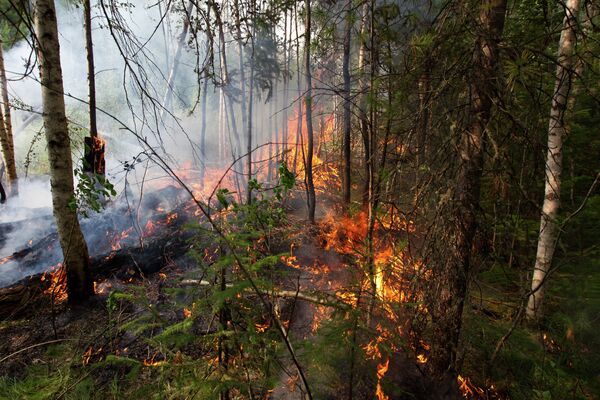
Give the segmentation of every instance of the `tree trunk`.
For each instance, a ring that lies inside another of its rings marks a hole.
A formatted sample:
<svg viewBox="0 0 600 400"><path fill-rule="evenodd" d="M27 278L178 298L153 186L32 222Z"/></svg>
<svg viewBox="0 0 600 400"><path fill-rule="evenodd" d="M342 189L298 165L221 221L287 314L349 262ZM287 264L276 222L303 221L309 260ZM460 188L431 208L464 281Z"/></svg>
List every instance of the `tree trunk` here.
<svg viewBox="0 0 600 400"><path fill-rule="evenodd" d="M470 255L476 227L476 215L479 205L481 181L485 148L485 132L490 119L498 58L498 44L503 31L506 9L506 0L486 0L480 4L472 71L468 81L468 88L470 95L470 117L469 124L461 134L459 146L460 159L455 196L456 202L451 209L443 245L446 249L445 259L440 261L435 283L431 312L433 327L430 360L428 364L433 375L451 384L455 381L457 350L461 328L463 308L467 291L468 278L470 270Z"/></svg>
<svg viewBox="0 0 600 400"><path fill-rule="evenodd" d="M0 88L2 99L2 106L0 120L0 144L4 158L4 162L6 167L7 177L7 181L9 184L9 195L13 196L18 194L18 180L16 170L16 166L12 128L10 107L6 75L5 71L3 55L3 44L0 37Z"/></svg>
<svg viewBox="0 0 600 400"><path fill-rule="evenodd" d="M288 135L288 102L289 80L290 62L291 54L288 53L288 34L287 9L284 13L284 28L283 51L283 63L284 67L283 80L282 109L283 109L281 121L282 123L282 128L281 143L277 145L281 150L277 151L281 158L278 158L278 162L283 162L287 159L286 144L289 138ZM289 31L291 38L291 20ZM291 51L291 40L290 38L289 46ZM290 11L290 21L292 16Z"/></svg>
<svg viewBox="0 0 600 400"><path fill-rule="evenodd" d="M204 180L207 161L206 156L206 131L207 125L206 121L207 101L208 95L207 97L208 84L209 76L208 67L206 66L202 91L203 91L201 101L201 114L202 112L201 120L200 143L200 149L201 165L200 180L200 184L204 186Z"/></svg>
<svg viewBox="0 0 600 400"><path fill-rule="evenodd" d="M238 0L234 0L234 10L233 10L235 19L238 49L239 55L240 80L241 100L242 131L246 131L247 127L246 100L246 80L244 64L244 55L240 15L239 2Z"/></svg>
<svg viewBox="0 0 600 400"><path fill-rule="evenodd" d="M348 0L347 4L345 33L343 47L343 73L344 87L343 91L344 95L344 103L343 108L344 112L343 131L343 165L342 188L343 203L348 206L351 201L351 126L350 73L350 52L352 24L352 1Z"/></svg>
<svg viewBox="0 0 600 400"><path fill-rule="evenodd" d="M367 208L369 199L369 185L371 144L369 140L369 124L367 114L366 93L368 89L367 82L365 78L366 74L367 31L369 28L369 2L365 1L362 8L361 13L360 35L361 39L359 50L358 64L359 76L359 90L360 92L358 102L359 108L358 112L360 123L360 130L364 148L364 179L362 197L363 208Z"/></svg>
<svg viewBox="0 0 600 400"><path fill-rule="evenodd" d="M565 113L567 109L569 91L571 87L573 62L572 57L576 39L575 32L580 5L580 0L567 0L565 14L557 55L556 81L551 103L548 137L545 177L545 195L543 203L535 265L532 279L531 294L528 300L526 315L528 319L534 319L540 316L540 308L544 295L546 276L551 266L559 231L556 219L559 213L562 166L562 153L563 139L566 133L565 118Z"/></svg>
<svg viewBox="0 0 600 400"><path fill-rule="evenodd" d="M247 195L247 204L251 204L252 200L252 193L250 185L252 178L252 145L253 147L252 138L253 112L254 81L254 39L255 41L254 34L255 32L253 27L253 33L251 39L251 47L252 45L251 53L250 64L249 92L247 122L247 183L246 187Z"/></svg>
<svg viewBox="0 0 600 400"><path fill-rule="evenodd" d="M73 179L73 171L70 142L64 100L64 95L55 6L53 0L36 0L35 5L36 49L38 58L42 91L43 117L48 150L53 206L59 238L64 258L63 264L66 270L68 299L71 304L79 303L93 294L93 285L90 272L88 250L77 217L77 212L70 206L74 198Z"/></svg>
<svg viewBox="0 0 600 400"><path fill-rule="evenodd" d="M307 187L308 218L310 223L315 223L315 218L316 198L313 177L312 164L313 156L314 140L312 118L312 79L310 62L311 56L310 43L311 45L311 0L306 0L306 7L305 40L305 64L306 82L307 86L305 99L306 111L307 137L306 171Z"/></svg>
<svg viewBox="0 0 600 400"><path fill-rule="evenodd" d="M186 42L190 21L190 17L192 10L193 4L190 0L184 12L183 24L181 33L178 39L178 42L170 72L168 76L167 85L162 104L164 109L161 113L161 118L165 110L169 110L174 89L174 83L177 75L179 64L179 60L181 56L182 50ZM89 2L89 0L84 1Z"/></svg>
<svg viewBox="0 0 600 400"><path fill-rule="evenodd" d="M298 101L298 113L296 135L294 145L293 172L295 176L297 172L298 154L300 151L304 154L303 143L303 119L304 107L302 101ZM294 21L296 48L296 62L297 98L299 99L302 93L301 82L301 72L300 49L300 39L298 27L298 16L297 3L294 3ZM303 164L304 162L304 156L303 158Z"/></svg>
<svg viewBox="0 0 600 400"><path fill-rule="evenodd" d="M96 100L95 77L92 31L91 18L91 9L90 0L83 0L84 16L84 25L86 45L86 50L88 74L89 111L90 127L90 136L93 138L98 137L96 111Z"/></svg>

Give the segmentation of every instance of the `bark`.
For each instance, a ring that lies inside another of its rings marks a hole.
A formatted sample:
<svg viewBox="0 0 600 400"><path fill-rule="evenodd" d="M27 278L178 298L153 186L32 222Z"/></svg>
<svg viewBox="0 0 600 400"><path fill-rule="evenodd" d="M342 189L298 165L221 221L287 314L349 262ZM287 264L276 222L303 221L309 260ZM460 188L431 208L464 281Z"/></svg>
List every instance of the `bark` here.
<svg viewBox="0 0 600 400"><path fill-rule="evenodd" d="M91 9L90 0L83 0L84 16L84 25L86 45L86 50L88 74L89 113L90 123L90 136L94 138L98 136L96 112L96 94L95 75L93 45L91 17Z"/></svg>
<svg viewBox="0 0 600 400"><path fill-rule="evenodd" d="M94 294L87 246L80 227L76 212L70 205L74 198L71 150L65 108L62 75L55 6L53 0L36 0L35 5L36 50L38 58L42 91L43 117L48 151L53 207L59 239L63 254L67 280L67 290L70 304L77 304Z"/></svg>
<svg viewBox="0 0 600 400"><path fill-rule="evenodd" d="M201 120L200 143L201 168L200 177L200 184L204 186L204 180L206 172L207 161L206 156L206 132L207 124L206 117L208 93L208 85L210 74L210 69L213 65L214 60L213 35L209 25L211 10L211 6L207 3L206 17L207 25L206 34L208 58L208 64L204 66L204 74L203 91L201 101L201 111L202 115Z"/></svg>
<svg viewBox="0 0 600 400"><path fill-rule="evenodd" d="M207 125L206 121L207 101L207 97L208 84L209 76L208 67L205 67L204 80L202 90L203 91L201 101L201 120L200 143L201 169L200 184L204 185L204 179L207 160L206 159L206 131Z"/></svg>
<svg viewBox="0 0 600 400"><path fill-rule="evenodd" d="M208 4L213 10L215 14L215 20L217 25L219 40L220 65L222 77L221 82L221 89L223 113L230 115L231 121L231 128L230 132L233 132L235 142L233 144L230 139L232 159L236 159L241 151L240 135L237 128L237 124L233 107L234 101L229 90L230 80L227 61L226 43L222 17L222 11L215 1L209 0ZM223 157L225 157L225 141L223 137L222 144ZM244 104L241 107L243 115L245 113ZM239 180L236 175L236 182ZM225 115L226 120L228 115Z"/></svg>
<svg viewBox="0 0 600 400"><path fill-rule="evenodd" d="M352 24L352 1L349 0L347 3L345 35L344 34L343 53L343 75L344 85L343 92L344 100L343 111L344 115L343 128L343 166L342 189L343 203L349 205L351 201L351 126L350 73L350 52Z"/></svg>
<svg viewBox="0 0 600 400"><path fill-rule="evenodd" d="M240 13L238 0L234 0L234 15L236 26L237 40L239 56L240 80L241 100L242 130L244 132L247 128L247 117L245 108L246 100L246 81L244 65L244 55L242 35Z"/></svg>
<svg viewBox="0 0 600 400"><path fill-rule="evenodd" d="M531 288L532 292L528 300L526 315L528 319L535 319L540 316L540 309L544 296L546 277L551 266L557 240L559 228L556 220L558 216L560 205L560 201L562 165L562 152L563 140L566 134L565 114L568 106L568 98L572 80L573 54L576 38L577 19L580 7L580 0L567 0L565 14L557 55L557 62L555 86L552 98L548 131L548 137L545 176L545 195L543 203L535 265L534 268Z"/></svg>
<svg viewBox="0 0 600 400"><path fill-rule="evenodd" d="M298 101L298 112L296 136L294 144L293 172L295 176L297 171L298 152L301 151L304 153L303 144L303 119L304 107L302 101ZM300 50L300 38L298 28L298 18L297 3L294 3L294 22L296 41L296 69L297 87L298 99L301 95L301 73ZM303 158L303 164L304 162L304 156Z"/></svg>
<svg viewBox="0 0 600 400"><path fill-rule="evenodd" d="M282 128L281 143L279 143L277 147L281 149L277 151L281 158L278 158L278 162L283 162L287 159L286 144L289 140L288 129L288 102L289 80L290 61L291 55L288 51L288 15L287 10L284 13L283 58L284 71L283 78L283 83L282 106L283 109L281 123L282 121ZM291 21L289 31L291 37ZM292 16L290 11L290 21ZM290 41L290 48L291 46L291 39Z"/></svg>
<svg viewBox="0 0 600 400"><path fill-rule="evenodd" d="M249 91L248 108L247 135L247 183L246 187L247 195L247 204L252 203L252 194L250 186L250 182L252 179L252 136L253 114L254 79L254 31L251 40L252 46L250 62L251 66L250 67Z"/></svg>
<svg viewBox="0 0 600 400"><path fill-rule="evenodd" d="M359 89L360 93L358 101L359 107L358 113L360 121L360 130L364 148L364 164L365 174L363 187L362 200L364 209L368 206L369 196L369 177L371 173L371 161L370 157L371 151L371 144L369 138L369 124L367 116L367 100L366 93L368 89L367 82L365 78L366 74L366 59L367 47L366 36L369 29L369 2L365 1L362 8L361 13L360 35L361 39L359 50L358 64L359 76Z"/></svg>
<svg viewBox="0 0 600 400"><path fill-rule="evenodd" d="M168 110L171 104L171 100L173 95L175 79L177 75L182 50L185 45L190 23L190 16L192 11L193 3L190 1L186 7L181 34L179 35L177 46L168 78L166 91L163 100L163 111Z"/></svg>
<svg viewBox="0 0 600 400"><path fill-rule="evenodd" d="M2 99L2 108L0 111L0 144L2 151L7 174L7 181L9 184L9 195L14 196L18 194L18 179L16 170L16 166L13 137L10 107L6 75L5 71L3 55L3 44L0 38L0 88Z"/></svg>
<svg viewBox="0 0 600 400"><path fill-rule="evenodd" d="M447 223L443 246L447 248L444 260L440 260L440 264L436 276L432 305L430 310L433 324L431 350L431 356L428 365L434 376L447 382L454 382L457 367L456 363L464 302L466 297L468 280L470 269L470 255L476 228L476 214L479 207L481 180L485 148L486 129L491 116L492 100L495 91L498 60L498 43L503 32L506 9L506 0L485 0L480 6L476 30L477 34L473 56L473 68L468 80L468 88L470 96L470 115L469 124L461 134L459 145L460 159L454 205Z"/></svg>
<svg viewBox="0 0 600 400"><path fill-rule="evenodd" d="M417 155L416 159L417 177L421 166L422 166L427 155L427 132L429 124L429 110L428 99L431 88L429 72L430 69L429 62L425 62L425 71L418 80L419 114L417 122Z"/></svg>
<svg viewBox="0 0 600 400"><path fill-rule="evenodd" d="M313 178L312 163L313 157L314 139L312 119L312 82L311 67L310 63L311 55L310 45L311 41L311 0L306 0L306 7L305 40L305 68L307 89L305 98L306 112L307 136L306 169L307 191L308 219L310 223L315 223L315 218L316 198Z"/></svg>

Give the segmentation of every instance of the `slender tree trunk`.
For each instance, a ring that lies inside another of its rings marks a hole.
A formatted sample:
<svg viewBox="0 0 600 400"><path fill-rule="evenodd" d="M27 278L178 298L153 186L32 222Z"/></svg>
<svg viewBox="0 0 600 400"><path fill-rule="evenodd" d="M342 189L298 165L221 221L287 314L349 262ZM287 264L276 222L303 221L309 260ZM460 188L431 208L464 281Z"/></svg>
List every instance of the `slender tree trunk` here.
<svg viewBox="0 0 600 400"><path fill-rule="evenodd" d="M93 42L92 33L91 10L90 0L83 0L84 18L84 25L86 45L86 50L88 74L89 113L90 125L90 136L94 138L98 137L96 111L96 96L95 73L94 63Z"/></svg>
<svg viewBox="0 0 600 400"><path fill-rule="evenodd" d="M286 9L284 12L284 24L283 47L283 67L284 65L283 78L282 109L281 120L282 124L281 135L281 142L277 147L277 152L280 156L277 161L282 163L286 159L285 144L288 140L288 113L287 109L288 105L289 70L288 38L288 13ZM291 34L291 23L289 31ZM291 19L291 12L290 17Z"/></svg>
<svg viewBox="0 0 600 400"><path fill-rule="evenodd" d="M84 166L84 170L92 179L95 174L105 175L105 160L104 156L105 150L105 142L98 137L96 105L96 93L95 74L93 44L90 0L83 0L84 18L84 27L87 63L88 75L89 116L90 126L90 136L85 139L85 147L84 151L85 157ZM99 182L97 187L101 189Z"/></svg>
<svg viewBox="0 0 600 400"><path fill-rule="evenodd" d="M304 155L303 140L303 122L304 106L302 101L298 101L298 114L296 135L294 147L293 171L295 175L297 171L298 153L301 151ZM296 64L297 86L298 100L302 94L301 79L300 45L300 39L298 27L298 16L297 3L294 3L294 19L296 42ZM304 157L302 159L305 165Z"/></svg>
<svg viewBox="0 0 600 400"><path fill-rule="evenodd" d="M252 135L253 113L254 80L254 34L255 32L253 27L253 32L251 40L251 47L252 45L250 62L249 95L248 103L247 148L247 183L246 187L247 197L247 204L251 204L252 200L252 193L250 183L253 177L252 174Z"/></svg>
<svg viewBox="0 0 600 400"><path fill-rule="evenodd" d="M369 140L369 132L368 134L369 124L367 114L367 98L366 94L367 90L366 71L366 64L367 42L366 36L369 29L369 1L364 1L361 12L360 35L361 38L359 50L358 64L359 76L359 95L358 102L359 108L358 112L360 123L360 130L363 141L364 153L364 179L362 195L362 202L364 208L368 207L369 195L369 185L371 144Z"/></svg>
<svg viewBox="0 0 600 400"><path fill-rule="evenodd" d="M531 288L532 293L529 298L526 313L527 319L534 319L540 316L540 307L544 297L546 276L551 266L558 235L557 219L560 205L562 162L562 152L563 140L566 133L565 114L568 104L568 98L572 80L573 54L576 38L576 29L581 0L568 0L566 4L565 15L558 49L555 87L551 102L545 175L545 195L543 203L538 244Z"/></svg>
<svg viewBox="0 0 600 400"><path fill-rule="evenodd" d="M467 291L468 278L470 270L470 255L476 228L476 214L479 207L481 180L485 149L485 132L490 119L498 66L498 45L503 31L506 9L506 0L486 0L480 3L472 71L467 83L470 96L470 116L469 125L462 131L459 145L460 159L455 196L456 203L450 211L450 218L447 222L443 245L446 253L437 270L431 312L433 327L430 359L428 364L434 375L450 384L455 381L457 350L461 328L463 308Z"/></svg>
<svg viewBox="0 0 600 400"><path fill-rule="evenodd" d="M167 85L162 103L163 107L163 111L161 113L162 116L165 110L168 110L171 104L172 96L173 96L175 80L177 75L182 50L185 45L190 23L190 17L194 3L190 1L185 10L185 14L183 17L183 24L181 33L178 39L177 46L167 81ZM84 0L88 2L90 0Z"/></svg>
<svg viewBox="0 0 600 400"><path fill-rule="evenodd" d="M210 26L211 5L207 2L206 7L206 12L205 16L206 20L206 33L207 45L208 63L204 67L204 75L203 90L201 102L201 110L202 114L201 121L200 144L201 167L200 180L200 184L204 186L204 181L206 173L207 163L208 161L206 155L206 126L207 128L206 119L207 107L208 91L207 93L210 74L210 69L214 64L214 36ZM197 13L201 10L197 9Z"/></svg>
<svg viewBox="0 0 600 400"><path fill-rule="evenodd" d="M90 272L88 250L78 220L76 211L71 206L74 197L73 180L73 171L70 142L64 100L64 95L55 6L53 0L35 0L36 49L38 58L42 89L43 117L47 142L51 181L53 208L60 242L63 253L67 280L68 299L71 304L79 303L93 294L93 285Z"/></svg>
<svg viewBox="0 0 600 400"><path fill-rule="evenodd" d="M224 165L226 159L225 146L225 132L227 128L226 116L225 105L225 95L223 87L219 87L219 121L218 148L219 160L220 164Z"/></svg>
<svg viewBox="0 0 600 400"><path fill-rule="evenodd" d="M429 124L429 110L428 99L431 88L429 72L430 69L429 62L426 62L424 72L421 76L418 81L419 110L417 124L417 153L416 162L417 178L421 167L423 164L427 154L427 132Z"/></svg>
<svg viewBox="0 0 600 400"><path fill-rule="evenodd" d="M343 164L342 191L343 203L348 206L351 201L351 108L350 91L351 87L350 72L350 51L351 45L352 19L352 1L348 0L347 4L345 33L343 47L343 63L344 99L343 112L344 110L343 133Z"/></svg>
<svg viewBox="0 0 600 400"><path fill-rule="evenodd" d="M200 154L201 158L200 179L200 184L203 185L204 184L204 180L207 161L206 156L206 129L207 125L206 121L207 103L207 94L209 77L208 66L204 73L204 80L202 89L203 91L201 101L201 120L200 143Z"/></svg>
<svg viewBox="0 0 600 400"><path fill-rule="evenodd" d="M239 58L241 101L242 130L243 131L247 131L247 123L246 100L246 80L244 64L244 54L240 15L239 2L238 0L234 0L234 15L236 27L237 38L236 38L238 46Z"/></svg>
<svg viewBox="0 0 600 400"><path fill-rule="evenodd" d="M14 196L18 194L18 179L16 170L16 166L12 128L10 106L8 94L8 89L6 76L3 55L3 44L0 37L0 87L2 102L2 106L0 120L0 144L2 151L7 174L7 180L9 184L9 196Z"/></svg>
<svg viewBox="0 0 600 400"><path fill-rule="evenodd" d="M311 43L311 0L306 0L305 46L305 68L307 89L305 98L306 112L307 136L306 170L307 186L308 219L311 224L315 222L316 198L313 177L313 163L314 139L312 117L312 108L313 104L312 91L312 77L310 61L311 61L311 51L310 47Z"/></svg>

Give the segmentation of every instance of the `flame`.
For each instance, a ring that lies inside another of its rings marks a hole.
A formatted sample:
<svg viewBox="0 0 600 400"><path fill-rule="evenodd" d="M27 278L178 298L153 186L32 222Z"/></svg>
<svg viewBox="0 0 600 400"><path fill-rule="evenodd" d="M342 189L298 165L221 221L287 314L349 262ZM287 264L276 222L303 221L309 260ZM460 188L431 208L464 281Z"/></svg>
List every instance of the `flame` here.
<svg viewBox="0 0 600 400"><path fill-rule="evenodd" d="M328 114L319 122L313 125L316 146L313 150L313 179L316 191L322 192L341 187L340 176L336 164L327 158L327 148L335 148L335 113ZM299 181L304 181L305 177L305 173L304 158L308 149L307 130L305 118L305 104L303 104L302 128L301 132L298 132L298 124L299 114L297 109L292 117L288 118L287 130L288 134L287 141L288 147L286 151L286 158L289 169L295 172Z"/></svg>
<svg viewBox="0 0 600 400"><path fill-rule="evenodd" d="M482 398L485 394L485 390L473 384L469 378L465 378L459 374L456 380L458 383L458 388L462 394L464 399L478 398Z"/></svg>
<svg viewBox="0 0 600 400"><path fill-rule="evenodd" d="M389 400L389 398L384 392L381 386L381 381L387 372L389 368L389 357L386 361L377 365L377 378L378 380L376 390L376 398L379 400Z"/></svg>
<svg viewBox="0 0 600 400"><path fill-rule="evenodd" d="M63 302L67 300L67 289L66 276L62 263L58 263L57 265L49 268L49 270L43 273L40 279L43 282L48 281L50 282L48 287L43 293L52 297L54 302Z"/></svg>
<svg viewBox="0 0 600 400"><path fill-rule="evenodd" d="M314 313L311 324L311 330L314 334L317 331L322 322L323 321L327 319L331 315L331 311L328 307L317 305L314 309Z"/></svg>
<svg viewBox="0 0 600 400"><path fill-rule="evenodd" d="M162 360L163 361L155 361L155 356L156 358L157 354L156 352L150 359L146 359L143 361L143 365L149 367L156 367L161 366L166 364L166 361Z"/></svg>
<svg viewBox="0 0 600 400"><path fill-rule="evenodd" d="M6 263L15 258L14 254L12 255L10 255L1 259L0 260L0 265L2 265Z"/></svg>
<svg viewBox="0 0 600 400"><path fill-rule="evenodd" d="M93 351L92 345L91 347L90 345L84 354L83 354L82 358L82 362L83 366L85 366L89 364Z"/></svg>
<svg viewBox="0 0 600 400"><path fill-rule="evenodd" d="M122 248L121 241L126 238L129 237L130 234L133 229L133 227L130 228L119 233L114 236L111 241L111 247L112 251L116 251L121 249Z"/></svg>
<svg viewBox="0 0 600 400"><path fill-rule="evenodd" d="M255 328L258 333L262 333L266 331L270 326L270 325L268 322L263 324L257 323L254 324Z"/></svg>
<svg viewBox="0 0 600 400"><path fill-rule="evenodd" d="M154 232L156 226L152 220L148 220L145 226L143 236L146 237L151 236Z"/></svg>
<svg viewBox="0 0 600 400"><path fill-rule="evenodd" d="M170 213L167 217L165 224L171 224L174 220L178 218L178 214L176 213Z"/></svg>
<svg viewBox="0 0 600 400"><path fill-rule="evenodd" d="M104 282L97 283L99 282L94 282L94 292L99 295L101 295L107 293L112 287L112 283L110 282L104 281Z"/></svg>

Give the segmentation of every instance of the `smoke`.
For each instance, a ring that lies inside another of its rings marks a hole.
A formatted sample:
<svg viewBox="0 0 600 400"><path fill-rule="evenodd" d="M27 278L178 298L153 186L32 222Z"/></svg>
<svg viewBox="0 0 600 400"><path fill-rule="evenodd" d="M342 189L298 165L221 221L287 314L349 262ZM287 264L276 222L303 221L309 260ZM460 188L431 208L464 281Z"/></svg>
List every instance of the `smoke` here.
<svg viewBox="0 0 600 400"><path fill-rule="evenodd" d="M106 239L104 231L98 232L92 227L104 224L106 219L127 211L126 200L133 208L144 192L175 183L156 162L157 156L165 160L170 168L179 172L185 182L193 184L198 170L208 167L222 168L231 163L234 125L239 137L238 157L246 148L242 126L242 114L247 111L247 104L242 104L239 91L240 63L236 42L228 36L228 61L231 84L237 99L228 110L223 104L223 90L211 81L207 87L206 138L206 154L200 152L200 135L202 116L200 102L203 86L198 77L204 66L207 44L201 30L184 44L178 61L174 59L182 26L184 2L169 2L172 8L165 13L165 2L134 1L131 6L114 8L105 0L105 8L92 0L92 17L99 135L106 141L106 175L118 190L118 201L102 214L93 216L91 222L83 223L85 239L94 245ZM12 116L20 193L0 209L0 259L26 248L55 230L52 214L45 139L43 135L41 91L37 66L32 69L30 64L35 58L27 41L23 40L5 52L5 62L13 111ZM87 135L88 117L87 103L88 93L86 55L82 8L56 2L65 98L72 140L74 165L78 163L83 154L82 137ZM267 86L268 80L277 81L277 70L268 70L273 56L266 46L275 46L266 39L263 44L259 39L255 61L258 84L264 84L263 90L256 89L253 118L253 144L257 146L271 141L281 115L276 113L285 106L278 100L282 85L275 91ZM23 272L13 261L0 266L0 287L10 284L28 275L49 268L48 260L41 260L35 268ZM172 85L173 91L168 111L161 108L166 93L168 76L177 61L177 76ZM138 215L147 216L156 211L144 205L137 207ZM215 54L214 80L220 80L219 59ZM59 246L55 246L48 259L60 259ZM244 64L248 70L250 51L246 45ZM210 192L212 183L207 182L202 192ZM192 20L196 27L203 23L197 18ZM271 91L273 95L268 103L266 94ZM105 11L111 19L110 26L105 17ZM235 169L242 172L241 161ZM255 165L255 171L260 171L261 165ZM254 159L266 157L264 152ZM124 223L133 226L128 218Z"/></svg>

